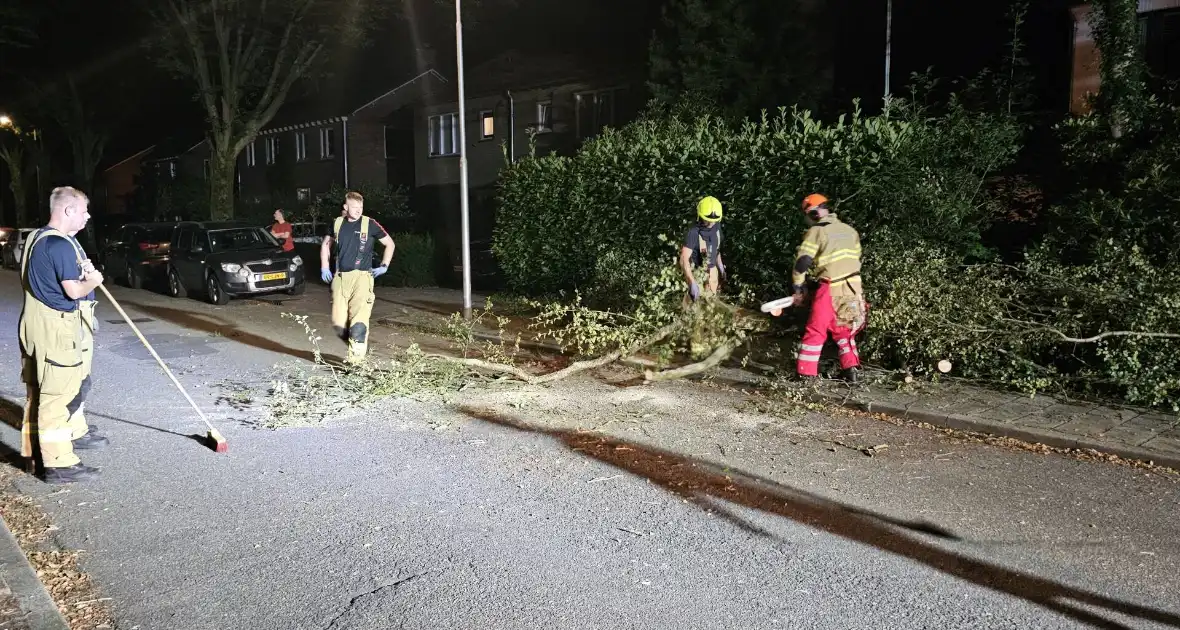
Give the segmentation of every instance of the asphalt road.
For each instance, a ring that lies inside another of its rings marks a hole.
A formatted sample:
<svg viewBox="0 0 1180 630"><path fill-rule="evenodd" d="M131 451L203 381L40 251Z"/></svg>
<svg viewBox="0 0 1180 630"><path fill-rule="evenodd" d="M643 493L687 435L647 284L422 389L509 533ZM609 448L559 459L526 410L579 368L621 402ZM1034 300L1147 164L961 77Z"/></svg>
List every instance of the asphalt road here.
<svg viewBox="0 0 1180 630"><path fill-rule="evenodd" d="M748 413L720 412L726 397L686 384L671 384L638 392L592 382L526 390L530 404L478 395L454 408L394 400L382 413L312 428L271 431L246 427L251 412L216 404L223 379L265 382L269 365L292 359L290 348L259 342L287 338L274 322L281 307L235 302L220 308L117 288L153 343L220 427L230 443L229 454L217 455L189 437L205 429L116 314L104 303L90 416L113 440L109 449L84 457L104 470L101 482L58 490L27 478L19 486L42 501L66 546L84 550L83 565L113 602L119 628L144 630L470 628L1180 628L1179 490L1175 480L1120 467L949 441L928 432L866 420L813 416L786 427ZM0 350L5 358L0 392L19 403L16 333L20 291L15 273L0 274ZM633 403L645 409L642 431L618 428L608 439L577 432L613 408ZM813 438L830 430L889 448L875 458ZM2 425L0 439L9 450L19 447L19 432ZM207 323L217 321L239 332L228 336ZM948 531L944 536L927 533L924 522Z"/></svg>

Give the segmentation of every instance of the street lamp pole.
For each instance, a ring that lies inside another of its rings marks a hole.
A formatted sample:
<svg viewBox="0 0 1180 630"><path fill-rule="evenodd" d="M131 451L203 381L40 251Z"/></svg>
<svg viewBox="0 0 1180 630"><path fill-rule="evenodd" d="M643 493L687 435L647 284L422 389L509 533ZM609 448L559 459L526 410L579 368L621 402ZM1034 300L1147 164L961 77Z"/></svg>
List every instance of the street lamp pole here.
<svg viewBox="0 0 1180 630"><path fill-rule="evenodd" d="M459 137L461 238L463 275L463 317L470 320L472 314L470 242L468 177L465 127L466 123L463 41L461 13L461 0L455 0L456 40L458 90L459 111L458 115Z"/></svg>

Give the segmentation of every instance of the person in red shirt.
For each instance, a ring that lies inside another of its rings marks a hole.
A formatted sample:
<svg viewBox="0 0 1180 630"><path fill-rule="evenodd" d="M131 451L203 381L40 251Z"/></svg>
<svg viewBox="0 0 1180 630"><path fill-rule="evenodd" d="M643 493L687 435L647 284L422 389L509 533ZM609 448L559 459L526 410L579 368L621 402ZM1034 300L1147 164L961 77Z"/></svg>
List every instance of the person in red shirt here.
<svg viewBox="0 0 1180 630"><path fill-rule="evenodd" d="M286 222L282 210L276 210L273 215L275 222L271 228L271 232L280 242L284 252L289 252L294 250L294 245L291 224Z"/></svg>

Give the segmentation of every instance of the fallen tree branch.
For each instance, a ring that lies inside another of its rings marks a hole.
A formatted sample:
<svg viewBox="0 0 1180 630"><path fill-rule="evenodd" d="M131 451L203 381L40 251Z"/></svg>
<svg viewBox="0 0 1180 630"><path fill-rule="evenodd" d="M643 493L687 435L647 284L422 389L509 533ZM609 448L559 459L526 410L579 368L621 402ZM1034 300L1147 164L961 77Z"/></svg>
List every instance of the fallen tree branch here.
<svg viewBox="0 0 1180 630"><path fill-rule="evenodd" d="M704 372L715 367L728 358L738 346L740 342L731 339L716 348L713 353L703 361L668 370L655 372L645 369L644 376L645 382L661 382L684 378Z"/></svg>
<svg viewBox="0 0 1180 630"><path fill-rule="evenodd" d="M1051 332L1059 336L1061 340L1070 343L1095 343L1104 339L1112 337L1134 337L1168 339L1180 339L1180 334L1152 332L1120 331L1114 331L1102 333L1088 338L1076 338L1070 337L1059 331L1052 329L1047 329Z"/></svg>
<svg viewBox="0 0 1180 630"><path fill-rule="evenodd" d="M682 320L659 329L650 336L595 359L577 361L562 369L547 374L535 375L515 366L470 358L458 358L435 354L427 355L433 358L445 360L476 369L510 375L528 384L543 384L567 378L581 372L603 367L662 341L684 326Z"/></svg>
<svg viewBox="0 0 1180 630"><path fill-rule="evenodd" d="M1090 337L1082 338L1072 337L1056 329L1046 325L1011 319L1007 319L1011 323L1023 325L1050 333L1059 337L1061 341L1068 343L1095 343L1107 338L1118 337L1133 337L1167 339L1180 339L1180 334L1173 333L1138 331L1111 331L1100 333Z"/></svg>

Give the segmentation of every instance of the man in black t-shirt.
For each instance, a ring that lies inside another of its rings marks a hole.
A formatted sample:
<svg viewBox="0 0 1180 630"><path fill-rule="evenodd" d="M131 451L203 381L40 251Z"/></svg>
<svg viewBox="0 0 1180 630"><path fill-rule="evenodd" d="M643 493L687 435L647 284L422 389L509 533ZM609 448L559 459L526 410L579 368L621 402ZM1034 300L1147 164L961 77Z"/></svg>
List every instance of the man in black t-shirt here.
<svg viewBox="0 0 1180 630"><path fill-rule="evenodd" d="M332 285L332 325L337 335L348 344L347 362L354 363L363 361L367 354L369 322L375 297L374 288L375 278L386 272L393 256L395 247L393 239L376 220L363 216L363 198L357 191L346 194L342 216L335 220L333 232L325 236L321 248L321 276L323 281ZM381 267L372 268L374 242L380 242L384 247ZM334 243L336 251L336 273L334 277L330 267L330 258Z"/></svg>
<svg viewBox="0 0 1180 630"><path fill-rule="evenodd" d="M700 297L701 288L693 270L704 266L706 291L716 293L719 289L719 279L726 274L720 250L721 238L720 222L722 218L722 205L715 197L707 196L699 201L697 207L698 222L688 230L681 248L680 267L689 286L688 298L694 301Z"/></svg>

